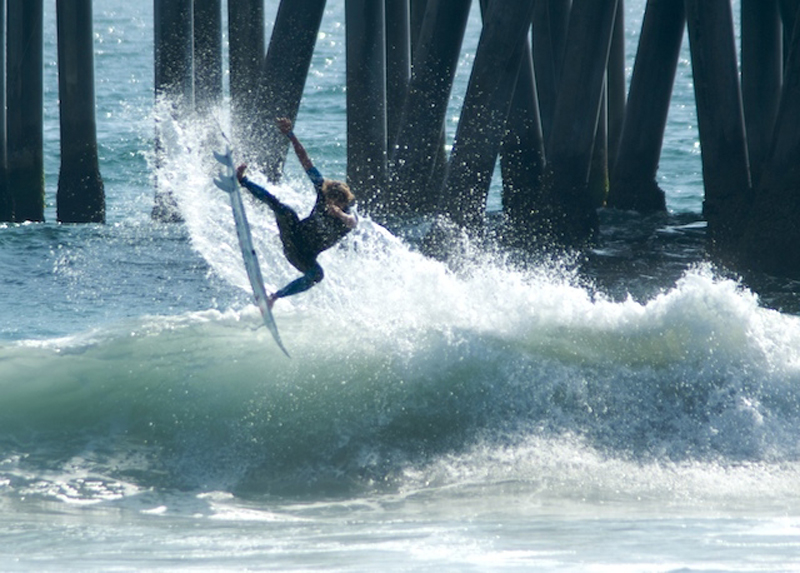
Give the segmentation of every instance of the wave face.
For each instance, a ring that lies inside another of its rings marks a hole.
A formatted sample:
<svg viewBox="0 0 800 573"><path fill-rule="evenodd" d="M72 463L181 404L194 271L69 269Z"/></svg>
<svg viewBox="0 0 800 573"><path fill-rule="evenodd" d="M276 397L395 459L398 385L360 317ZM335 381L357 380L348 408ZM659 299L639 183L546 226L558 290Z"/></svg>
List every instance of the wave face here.
<svg viewBox="0 0 800 573"><path fill-rule="evenodd" d="M64 338L3 344L0 354L0 472L13 487L30 487L46 474L87 472L143 487L216 489L244 493L315 494L400 486L448 459L485 468L487 451L512 451L530 458L536 440L568 441L570 450L639 463L783 464L797 462L800 442L800 324L797 318L761 308L753 294L701 267L688 272L674 288L646 302L605 300L551 269L520 272L488 259L454 271L418 255L368 221L345 244L322 257L328 278L308 294L276 305L277 322L294 359L285 359L262 327L255 307L146 317ZM240 273L231 240L197 240L215 273L234 276ZM264 267L279 266L277 257Z"/></svg>
<svg viewBox="0 0 800 573"><path fill-rule="evenodd" d="M499 255L471 253L468 242L458 269L425 258L366 218L357 231L320 257L327 279L308 293L277 303L276 320L293 359L286 359L270 339L253 305L131 318L60 338L4 342L0 347L0 484L20 493L92 499L144 488L223 490L245 495L332 495L469 481L538 480L585 486L607 477L617 488L622 475L648 481L668 467L712 466L717 473L744 467L788 472L783 483L795 483L800 446L800 319L763 308L754 294L702 265L687 272L674 286L647 300L611 300L582 285L566 264L555 263L520 271ZM168 154L159 183L176 193L193 249L205 261L222 294L233 289L247 301L248 290L226 198L210 184L211 165L205 152L188 150L175 135L180 150ZM248 200L247 207L266 280L274 289L297 275L282 259L270 211ZM272 190L302 213L311 208L313 191L308 183L299 179Z"/></svg>
<svg viewBox="0 0 800 573"><path fill-rule="evenodd" d="M468 277L457 277L420 257L411 283L382 294L378 284L360 288L344 267L351 258L363 267L365 255L351 245L328 259L333 275L346 284L323 305L322 287L304 309L282 309L277 318L295 359L284 359L262 327L256 309L143 318L122 327L59 340L4 345L0 351L0 427L3 467L19 481L26 475L77 468L147 487L194 488L276 493L335 492L350 488L394 486L416 470L477 448L528 449L532 439L566 439L601 456L645 462L795 463L800 435L797 347L800 336L797 319L759 308L753 296L700 270L688 274L675 289L647 303L595 301L581 289L483 266Z"/></svg>

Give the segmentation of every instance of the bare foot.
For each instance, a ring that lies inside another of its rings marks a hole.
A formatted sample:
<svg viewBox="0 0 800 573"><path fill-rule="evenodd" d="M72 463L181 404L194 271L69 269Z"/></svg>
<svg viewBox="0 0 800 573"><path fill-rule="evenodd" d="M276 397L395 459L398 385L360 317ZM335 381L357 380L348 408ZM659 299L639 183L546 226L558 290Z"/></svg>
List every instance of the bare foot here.
<svg viewBox="0 0 800 573"><path fill-rule="evenodd" d="M273 293L274 294L270 294L267 298L267 304L269 309L272 310L273 307L277 299L276 295Z"/></svg>

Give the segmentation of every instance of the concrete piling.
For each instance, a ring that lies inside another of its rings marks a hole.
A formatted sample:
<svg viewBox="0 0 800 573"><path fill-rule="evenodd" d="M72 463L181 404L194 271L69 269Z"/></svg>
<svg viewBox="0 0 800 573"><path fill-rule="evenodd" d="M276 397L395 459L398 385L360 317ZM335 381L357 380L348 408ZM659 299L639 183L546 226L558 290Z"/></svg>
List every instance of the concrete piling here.
<svg viewBox="0 0 800 573"><path fill-rule="evenodd" d="M402 112L402 108L410 77L411 69L411 13L409 0L385 0L386 44L386 104L387 126L387 147L394 143L399 127Z"/></svg>
<svg viewBox="0 0 800 573"><path fill-rule="evenodd" d="M390 175L389 186L381 201L385 216L399 217L432 212L439 203L439 194L428 190L428 183L434 171L437 156L440 150L445 116L471 4L470 0L428 0L422 25L414 53L412 74L404 104L397 139L390 153Z"/></svg>
<svg viewBox="0 0 800 573"><path fill-rule="evenodd" d="M736 261L744 268L758 270L776 275L800 278L800 228L797 223L800 213L800 135L797 128L800 117L800 29L796 26L788 48L788 56L779 107L769 154L761 174L748 215L748 229L742 241L735 246Z"/></svg>
<svg viewBox="0 0 800 573"><path fill-rule="evenodd" d="M572 0L537 0L534 11L533 22L533 55L536 77L543 134L546 144L549 140L557 101L558 87L560 81Z"/></svg>
<svg viewBox="0 0 800 573"><path fill-rule="evenodd" d="M194 82L195 104L199 111L205 111L214 109L222 103L223 89L222 32L222 13L221 0L194 0L193 17L194 57Z"/></svg>
<svg viewBox="0 0 800 573"><path fill-rule="evenodd" d="M581 245L594 236L598 226L596 208L587 186L604 91L606 72L618 0L575 0L572 7L556 108L547 152L550 195L552 233L555 241L567 245Z"/></svg>
<svg viewBox="0 0 800 573"><path fill-rule="evenodd" d="M615 208L649 213L666 209L665 195L656 182L656 178L673 85L685 26L685 14L683 2L656 0L648 0L634 66L616 160L612 168L608 205Z"/></svg>
<svg viewBox="0 0 800 573"><path fill-rule="evenodd" d="M154 55L155 97L158 102L167 106L173 121L183 121L194 109L193 35L192 0L154 0ZM154 219L165 222L177 222L182 219L175 199L170 190L161 188L157 180L153 210L151 215ZM156 166L162 165L161 127L157 118L156 123Z"/></svg>
<svg viewBox="0 0 800 573"><path fill-rule="evenodd" d="M385 7L383 2L372 0L346 0L346 6L347 108L347 179L350 186L359 191L359 200L368 213L376 207L379 196L386 186L387 174L386 69Z"/></svg>
<svg viewBox="0 0 800 573"><path fill-rule="evenodd" d="M7 183L7 172L8 168L7 157L7 126L5 113L0 113L0 222L13 222L13 201ZM0 0L0 110L6 109L6 13L6 0Z"/></svg>
<svg viewBox="0 0 800 573"><path fill-rule="evenodd" d="M43 0L8 0L7 73L7 89L8 185L14 206L14 217L16 221L44 221L43 117Z"/></svg>
<svg viewBox="0 0 800 573"><path fill-rule="evenodd" d="M502 179L502 225L493 228L510 246L584 248L598 232L597 207L607 206L646 213L666 210L665 196L656 179L684 25L688 27L705 191L704 211L712 259L740 270L757 270L800 278L800 130L800 32L797 25L800 0L741 0L741 78L730 0L648 0L627 99L624 78L624 0L484 0L487 16L449 157L446 148L445 119L472 2L468 0L345 0L347 66L347 181L357 190L363 211L395 230L428 221L429 216L447 214L459 230L484 230L489 185L499 156ZM227 0L230 47L230 86L234 140L242 157L277 181L287 154L286 140L273 128L275 116L296 119L326 5L325 0L281 0L268 48L265 52L263 0ZM8 62L1 81L0 122L0 221L44 221L42 0L0 0L0 59ZM57 0L62 147L56 215L63 222L103 222L105 196L98 167L92 60L91 0ZM155 0L155 95L170 102L174 121L182 121L194 111L218 107L222 92L221 0ZM169 196L157 192L154 215L176 221L180 216Z"/></svg>
<svg viewBox="0 0 800 573"><path fill-rule="evenodd" d="M609 174L615 163L624 120L627 97L625 40L625 5L624 0L619 0L618 3L611 43L607 73L608 125L608 168Z"/></svg>
<svg viewBox="0 0 800 573"><path fill-rule="evenodd" d="M491 0L485 15L483 29L479 42L450 158L442 196L442 210L455 224L476 231L483 222L490 182L502 141L506 132L506 121L514 94L521 63L527 42L534 2L529 0L507 4L500 0Z"/></svg>
<svg viewBox="0 0 800 573"><path fill-rule="evenodd" d="M269 179L274 182L280 179L288 148L288 141L275 126L275 117L288 117L292 121L296 120L326 4L326 0L283 0L279 5L268 49L258 76L257 107L254 121L256 148L252 150L256 160Z"/></svg>
<svg viewBox="0 0 800 573"><path fill-rule="evenodd" d="M259 118L257 98L261 68L265 50L264 29L264 9L263 0L228 0L229 65L232 135L243 156L249 160L253 157L259 147L258 135L260 128L255 121Z"/></svg>
<svg viewBox="0 0 800 573"><path fill-rule="evenodd" d="M705 189L704 213L708 222L708 231L714 247L722 256L737 244L745 227L750 195L750 177L739 76L736 54L731 6L729 0L685 0L690 45Z"/></svg>
<svg viewBox="0 0 800 573"><path fill-rule="evenodd" d="M77 223L105 223L105 198L103 181L99 169L96 131L94 77L94 50L92 22L92 0L57 0L58 63L59 79L61 165L59 175L57 198L57 217L60 222Z"/></svg>
<svg viewBox="0 0 800 573"><path fill-rule="evenodd" d="M742 0L741 7L741 69L742 95L752 182L757 186L767 157L772 139L772 133L778 108L783 75L783 49L781 20L778 0Z"/></svg>
<svg viewBox="0 0 800 573"><path fill-rule="evenodd" d="M165 96L184 110L192 110L194 103L193 49L193 37L192 0L154 0L155 72L155 89L157 96Z"/></svg>
<svg viewBox="0 0 800 573"><path fill-rule="evenodd" d="M542 202L541 187L545 166L545 148L538 103L536 80L530 43L526 38L513 98L506 123L507 130L500 149L503 186L502 193L502 203L508 226L505 238L508 244L528 246L534 241L537 230L542 228L543 223L539 215Z"/></svg>

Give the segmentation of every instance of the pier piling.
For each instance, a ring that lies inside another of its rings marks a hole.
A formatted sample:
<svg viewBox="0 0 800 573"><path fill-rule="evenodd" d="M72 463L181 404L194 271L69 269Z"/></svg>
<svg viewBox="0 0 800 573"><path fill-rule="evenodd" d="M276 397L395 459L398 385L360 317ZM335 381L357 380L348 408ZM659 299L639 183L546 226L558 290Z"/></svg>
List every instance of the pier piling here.
<svg viewBox="0 0 800 573"><path fill-rule="evenodd" d="M44 221L43 116L43 0L8 0L7 75L7 119L8 185L14 206L14 217L16 221Z"/></svg>
<svg viewBox="0 0 800 573"><path fill-rule="evenodd" d="M346 33L347 81L347 181L354 189L358 189L365 210L370 211L376 206L379 196L386 186L387 168L386 72L385 10L383 1L367 0L346 0L345 7L347 26Z"/></svg>
<svg viewBox="0 0 800 573"><path fill-rule="evenodd" d="M155 0L154 7L155 67L155 90L157 95L169 97L170 101L186 109L192 109L194 102L193 52L193 35L192 0Z"/></svg>
<svg viewBox="0 0 800 573"><path fill-rule="evenodd" d="M534 11L533 22L533 55L539 99L539 104L543 134L546 145L549 141L557 101L558 87L560 80L571 6L571 0L537 0Z"/></svg>
<svg viewBox="0 0 800 573"><path fill-rule="evenodd" d="M513 97L506 124L506 133L501 145L502 206L508 223L505 239L508 244L530 246L543 224L540 217L540 207L543 201L541 186L546 157L538 101L531 46L526 37Z"/></svg>
<svg viewBox="0 0 800 573"><path fill-rule="evenodd" d="M57 197L57 218L60 222L77 223L105 223L105 198L103 182L99 170L96 131L94 77L94 51L92 21L92 0L56 0L60 115L60 138L61 160Z"/></svg>
<svg viewBox="0 0 800 573"><path fill-rule="evenodd" d="M194 108L193 33L192 0L154 0L154 89L157 102L167 105L174 121L182 121ZM153 210L151 214L154 219L166 222L176 222L182 219L175 199L170 190L161 188L157 180ZM157 118L156 123L156 165L160 165L162 161L161 127Z"/></svg>
<svg viewBox="0 0 800 573"><path fill-rule="evenodd" d="M611 42L607 73L608 125L608 163L607 168L610 179L610 173L616 161L625 115L627 96L625 36L625 0L619 0L618 2Z"/></svg>
<svg viewBox="0 0 800 573"><path fill-rule="evenodd" d="M616 160L612 168L608 206L625 210L634 210L644 213L666 210L665 195L656 182L657 173L674 80L685 26L684 3L668 0L647 0L641 34L633 70Z"/></svg>
<svg viewBox="0 0 800 573"><path fill-rule="evenodd" d="M704 214L708 222L709 237L716 252L724 258L726 252L735 249L745 228L750 192L750 177L737 60L730 0L686 0L685 4L691 55L705 191Z"/></svg>
<svg viewBox="0 0 800 573"><path fill-rule="evenodd" d="M7 125L5 113L0 113L0 222L13 222L13 201L7 183ZM0 0L0 110L6 110L6 40L7 36L6 29L6 0Z"/></svg>
<svg viewBox="0 0 800 573"><path fill-rule="evenodd" d="M439 205L439 190L429 192L428 187L440 149L447 107L471 4L471 0L428 0L423 22L413 56L413 70L403 109L397 139L391 151L389 186L381 201L383 211L394 218L429 213Z"/></svg>
<svg viewBox="0 0 800 573"><path fill-rule="evenodd" d="M575 0L572 5L561 76L558 89L558 97L548 149L549 206L552 211L550 218L554 240L565 245L579 246L596 235L598 227L596 208L587 186L604 90L612 34L617 8L617 0Z"/></svg>
<svg viewBox="0 0 800 573"><path fill-rule="evenodd" d="M275 126L275 117L288 117L292 121L296 120L326 4L326 0L282 0L278 8L268 49L258 76L256 135L257 149L252 150L256 160L271 182L280 180L288 149L288 141Z"/></svg>
<svg viewBox="0 0 800 573"><path fill-rule="evenodd" d="M410 77L411 69L411 13L409 0L385 0L386 39L386 105L387 127L387 149L394 143L399 127L402 112L402 108Z"/></svg>
<svg viewBox="0 0 800 573"><path fill-rule="evenodd" d="M264 32L264 0L228 0L229 69L231 110L232 136L247 160L251 159L258 146L258 135L263 126L257 125L257 119L261 117L258 111L258 101L257 97L259 82L265 47ZM269 128L274 128L272 117Z"/></svg>
<svg viewBox="0 0 800 573"><path fill-rule="evenodd" d="M796 26L790 43L780 103L769 156L755 192L747 233L736 251L741 254L744 268L757 269L773 274L800 278L800 227L797 222L800 218L800 131L796 128L800 123L800 27Z"/></svg>
<svg viewBox="0 0 800 573"><path fill-rule="evenodd" d="M533 0L528 0L507 4L500 0L490 0L485 14L483 29L478 45L450 158L442 196L442 210L455 224L474 231L482 226L489 188L500 146L506 132L506 121L514 94L523 54L528 46L527 38L534 4Z"/></svg>
<svg viewBox="0 0 800 573"><path fill-rule="evenodd" d="M788 60L788 56L798 13L800 6L800 0L779 0L779 8L783 25L783 48L784 60Z"/></svg>
<svg viewBox="0 0 800 573"><path fill-rule="evenodd" d="M193 52L195 105L198 110L205 111L213 109L222 102L223 90L222 31L222 15L221 0L194 0L193 15L193 26L194 48Z"/></svg>
<svg viewBox="0 0 800 573"><path fill-rule="evenodd" d="M740 79L730 0L648 0L627 99L625 85L624 0L482 0L486 16L449 158L445 120L472 2L468 0L345 0L347 143L347 179L358 192L362 207L377 221L397 230L442 215L421 246L441 253L438 236L446 247L450 229L482 231L490 183L499 156L502 179L503 224L496 228L507 244L524 248L584 249L599 231L598 209L606 206L645 213L667 210L665 197L656 180L684 30L688 27L705 190L704 212L713 259L725 263L800 277L800 232L794 230L800 207L800 43L795 27L800 0L742 0L742 42ZM281 0L268 50L264 50L263 0L228 0L230 93L234 133L243 155L276 182L281 175L288 144L273 126L275 116L296 119L325 7L325 0ZM156 0L156 90L188 109L220 100L219 0ZM20 84L13 74L22 71L24 18L34 19L42 1L9 0L8 140L9 174L15 157L35 157L36 142L27 155L17 152L26 134L37 132L35 121L21 128ZM25 111L41 89L35 79L25 82ZM195 14L194 54L186 38L192 38L191 11ZM26 60L24 70L41 69L40 60ZM0 192L0 218L10 208ZM41 216L25 204L26 218Z"/></svg>
<svg viewBox="0 0 800 573"><path fill-rule="evenodd" d="M771 145L773 129L778 108L783 74L783 55L782 28L778 0L741 0L741 71L742 93L752 184L757 187Z"/></svg>

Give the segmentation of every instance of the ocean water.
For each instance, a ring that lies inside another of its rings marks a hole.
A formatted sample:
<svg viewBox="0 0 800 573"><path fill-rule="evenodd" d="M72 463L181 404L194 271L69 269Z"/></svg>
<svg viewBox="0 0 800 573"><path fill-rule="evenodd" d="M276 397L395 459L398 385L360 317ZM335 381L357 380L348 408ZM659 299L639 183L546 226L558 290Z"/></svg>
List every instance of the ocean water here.
<svg viewBox="0 0 800 573"><path fill-rule="evenodd" d="M226 110L183 126L165 123L166 161L156 171L152 157L155 109L152 94L152 4L101 0L95 2L98 137L108 204L108 224L79 226L55 224L55 192L59 166L54 7L46 5L46 223L0 226L0 571L264 570L317 571L800 571L800 324L795 283L764 279L757 291L707 262L703 254L702 181L688 51L680 62L659 178L666 192L670 214L645 220L627 213L603 213L604 241L586 260L552 260L519 267L504 252L486 252L466 242L455 266L433 261L368 219L340 245L321 256L327 279L308 293L277 303L275 317L293 359L285 358L262 326L241 265L228 201L211 183L210 150L218 143L217 124L227 125ZM345 159L343 0L330 1L296 129L323 173L343 176ZM246 202L266 281L274 289L295 276L281 255L269 211ZM186 224L156 224L150 218L154 181L174 191ZM451 138L479 31L479 15L473 13L447 124ZM274 191L301 211L311 207L312 190L290 157L286 181ZM629 73L644 3L626 2Z"/></svg>

